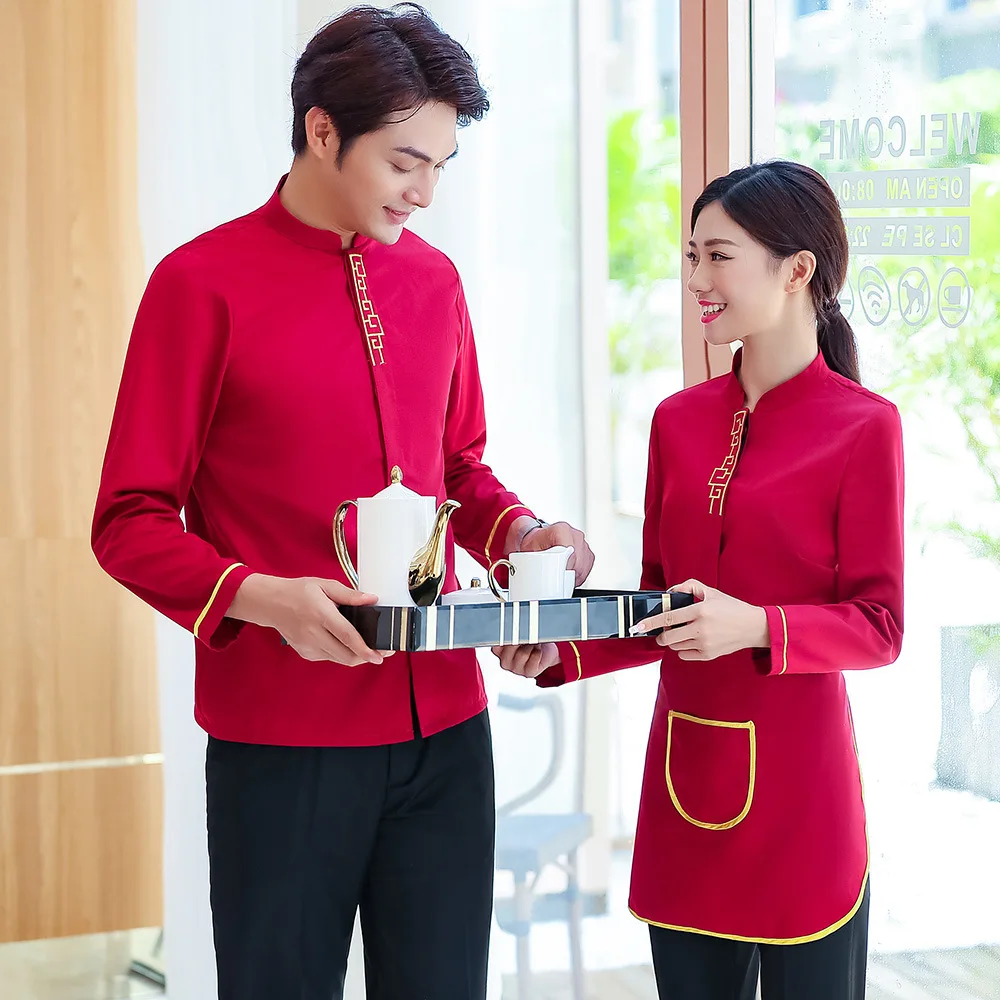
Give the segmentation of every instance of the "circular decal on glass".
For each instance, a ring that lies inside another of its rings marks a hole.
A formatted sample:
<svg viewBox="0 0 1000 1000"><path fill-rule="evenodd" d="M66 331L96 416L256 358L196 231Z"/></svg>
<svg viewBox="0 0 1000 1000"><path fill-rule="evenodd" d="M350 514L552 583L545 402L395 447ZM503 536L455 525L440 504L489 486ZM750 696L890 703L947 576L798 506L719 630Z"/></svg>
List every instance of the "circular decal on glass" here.
<svg viewBox="0 0 1000 1000"><path fill-rule="evenodd" d="M875 267L868 265L861 270L858 281L858 290L863 312L870 323L874 326L881 326L888 317L892 305L890 289L882 273Z"/></svg>
<svg viewBox="0 0 1000 1000"><path fill-rule="evenodd" d="M920 267L910 267L900 278L898 286L898 306L901 317L908 325L916 327L922 324L928 317L932 299L930 282L928 276Z"/></svg>
<svg viewBox="0 0 1000 1000"><path fill-rule="evenodd" d="M951 267L944 274L939 285L937 300L938 312L942 323L953 328L960 326L965 320L970 310L972 290L965 273L957 267Z"/></svg>
<svg viewBox="0 0 1000 1000"><path fill-rule="evenodd" d="M838 300L843 316L849 320L853 313L856 304L854 290L849 277L848 277L843 288L838 296Z"/></svg>

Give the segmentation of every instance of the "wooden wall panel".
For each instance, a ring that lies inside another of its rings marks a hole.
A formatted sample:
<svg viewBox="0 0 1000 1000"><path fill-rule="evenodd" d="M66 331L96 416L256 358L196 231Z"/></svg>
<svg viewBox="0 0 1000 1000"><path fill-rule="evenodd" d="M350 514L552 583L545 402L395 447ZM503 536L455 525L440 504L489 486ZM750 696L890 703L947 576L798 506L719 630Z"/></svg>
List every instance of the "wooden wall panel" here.
<svg viewBox="0 0 1000 1000"><path fill-rule="evenodd" d="M0 776L0 903L0 941L28 940L160 925L162 918L162 881L160 875L162 843L162 768L157 765L137 765Z"/></svg>
<svg viewBox="0 0 1000 1000"><path fill-rule="evenodd" d="M0 80L4 150L0 163L0 292L5 390L0 401L0 532L16 538L80 538L88 535L95 489L123 351L144 275L137 214L134 16L130 0L82 3L72 0L5 0L0 6L0 36L3 40Z"/></svg>
<svg viewBox="0 0 1000 1000"><path fill-rule="evenodd" d="M680 98L682 181L682 239L685 246L690 236L689 222L692 206L706 185L713 179L729 172L731 154L730 99L732 86L744 84L730 79L729 40L731 6L748 0L684 0L680 8ZM732 365L732 351L727 347L710 346L705 342L699 307L686 290L682 300L682 348L684 383L689 386L729 371Z"/></svg>
<svg viewBox="0 0 1000 1000"><path fill-rule="evenodd" d="M158 749L158 719L149 609L97 568L87 539L0 539L0 677L0 770L3 766L156 753Z"/></svg>
<svg viewBox="0 0 1000 1000"><path fill-rule="evenodd" d="M161 792L158 766L60 770L73 762L154 753L159 748L153 613L104 576L89 550L90 525L106 437L128 332L145 275L138 224L134 0L0 0L0 233L0 603L0 940L101 931L159 922Z"/></svg>

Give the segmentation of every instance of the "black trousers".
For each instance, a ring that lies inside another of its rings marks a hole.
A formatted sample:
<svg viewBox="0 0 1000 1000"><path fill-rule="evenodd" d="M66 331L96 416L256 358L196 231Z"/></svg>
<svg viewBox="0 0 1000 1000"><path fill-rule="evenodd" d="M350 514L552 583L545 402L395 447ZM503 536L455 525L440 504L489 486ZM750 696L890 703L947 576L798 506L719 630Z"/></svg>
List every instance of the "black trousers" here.
<svg viewBox="0 0 1000 1000"><path fill-rule="evenodd" d="M209 740L206 768L211 895L220 1000L340 1000L355 916L360 905L368 998L372 1000L484 1000L492 904L495 820L493 763L488 715L484 713L434 736L388 746L324 748L262 746Z"/></svg>
<svg viewBox="0 0 1000 1000"><path fill-rule="evenodd" d="M837 931L817 941L795 945L774 945L747 943L650 926L654 971L660 1000L755 1000L759 974L762 1000L864 1000L867 957L869 890L867 886L861 905L852 919Z"/></svg>

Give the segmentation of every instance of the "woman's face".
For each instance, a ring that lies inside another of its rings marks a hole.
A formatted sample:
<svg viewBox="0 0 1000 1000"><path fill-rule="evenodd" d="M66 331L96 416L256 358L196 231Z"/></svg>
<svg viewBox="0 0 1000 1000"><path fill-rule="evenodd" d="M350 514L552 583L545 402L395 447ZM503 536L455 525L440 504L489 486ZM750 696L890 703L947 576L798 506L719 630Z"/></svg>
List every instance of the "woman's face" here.
<svg viewBox="0 0 1000 1000"><path fill-rule="evenodd" d="M726 345L761 332L779 330L785 324L796 257L779 262L726 214L718 201L707 205L699 215L687 254L690 264L688 288L699 302L705 338L712 345Z"/></svg>

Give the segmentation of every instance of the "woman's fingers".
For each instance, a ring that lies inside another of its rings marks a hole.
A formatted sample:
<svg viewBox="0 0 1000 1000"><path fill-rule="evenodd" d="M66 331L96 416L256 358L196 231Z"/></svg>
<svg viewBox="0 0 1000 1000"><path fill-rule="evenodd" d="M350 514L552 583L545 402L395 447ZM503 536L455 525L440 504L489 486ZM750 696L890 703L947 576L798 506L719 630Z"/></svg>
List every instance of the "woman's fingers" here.
<svg viewBox="0 0 1000 1000"><path fill-rule="evenodd" d="M696 603L686 607L668 610L658 615L643 620L632 627L629 634L636 635L643 635L658 629L669 629L694 621L702 612Z"/></svg>

